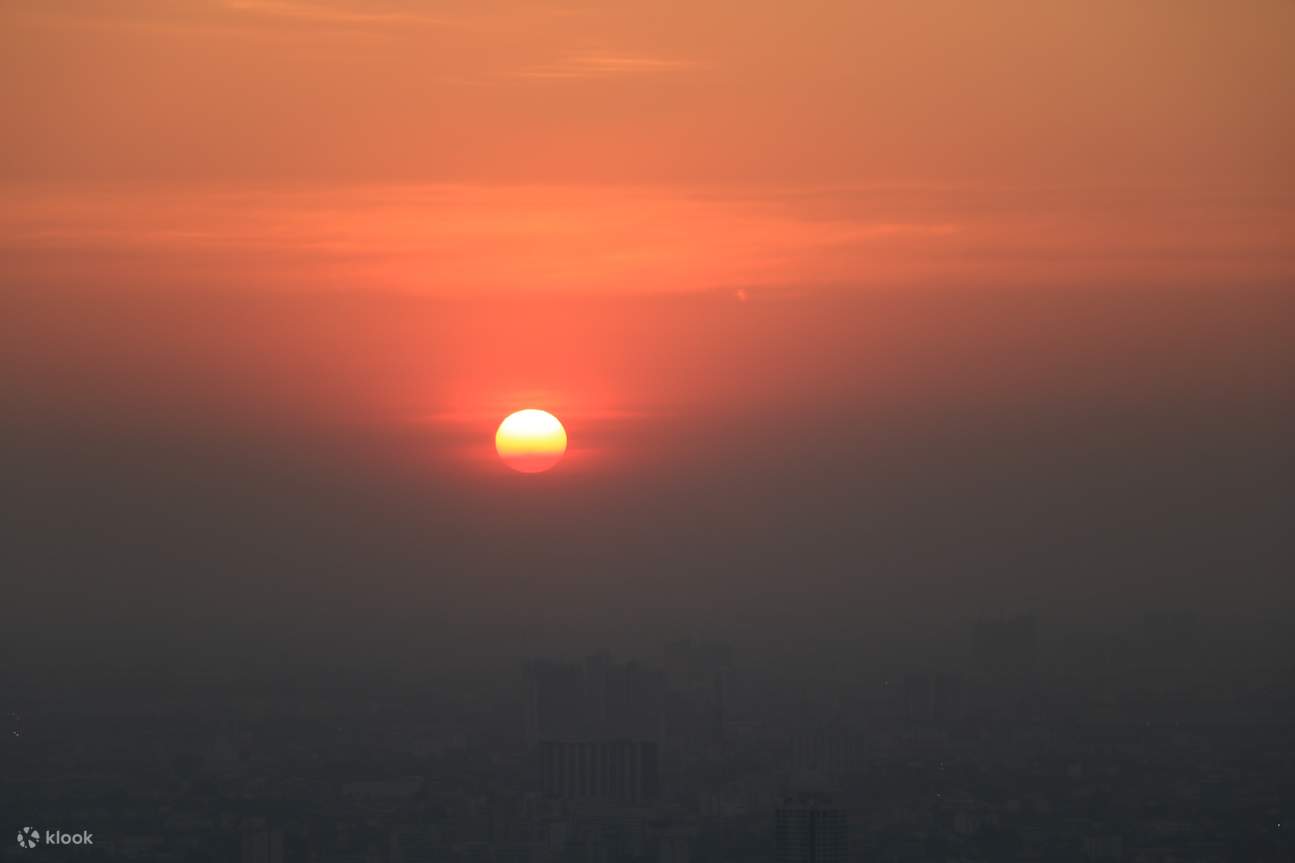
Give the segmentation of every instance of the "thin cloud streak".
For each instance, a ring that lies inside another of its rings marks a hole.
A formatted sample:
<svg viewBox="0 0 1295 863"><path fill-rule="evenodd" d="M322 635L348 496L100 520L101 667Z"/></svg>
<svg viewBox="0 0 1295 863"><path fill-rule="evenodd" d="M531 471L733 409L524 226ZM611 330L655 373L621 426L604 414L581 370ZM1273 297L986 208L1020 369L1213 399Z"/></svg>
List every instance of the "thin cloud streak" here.
<svg viewBox="0 0 1295 863"><path fill-rule="evenodd" d="M388 11L368 11L309 3L287 2L283 0L225 0L224 6L233 11L324 24L354 26L375 26L410 25L444 27L457 27L470 19L465 17L439 16L392 10Z"/></svg>
<svg viewBox="0 0 1295 863"><path fill-rule="evenodd" d="M151 18L125 14L85 13L42 9L21 16L25 24L58 30L69 29L88 31L101 31L105 35L115 33L132 33L166 37L175 37L199 39L219 39L261 42L299 42L327 40L334 43L345 35L336 28L305 30L259 26L255 21L242 17L237 19L203 20L180 16L169 18Z"/></svg>
<svg viewBox="0 0 1295 863"><path fill-rule="evenodd" d="M897 255L933 254L959 232L947 218L897 220L878 213L838 219L805 218L774 199L742 200L692 196L681 190L620 187L501 187L462 185L341 188L311 195L281 190L245 193L104 191L88 196L35 196L22 200L0 221L0 258L35 280L59 275L77 282L135 275L183 286L209 272L280 288L303 284L370 287L419 291L669 293L836 282L846 273L894 271ZM179 265L183 259L203 259L205 266Z"/></svg>
<svg viewBox="0 0 1295 863"><path fill-rule="evenodd" d="M1093 203L1059 208L1053 197L992 192L813 190L736 188L729 192L638 186L414 184L337 186L308 193L286 189L249 190L105 188L71 195L33 190L15 193L0 219L0 256L9 284L165 284L177 287L234 281L269 289L312 287L393 290L435 294L656 293L844 288L904 285L1074 287L1140 281L1145 284L1280 284L1295 271L1288 247L1290 221L1244 204L1184 212L1174 197L1134 209Z"/></svg>
<svg viewBox="0 0 1295 863"><path fill-rule="evenodd" d="M89 9L54 2L29 9L5 10L20 22L47 27L113 30L118 28L133 31L220 38L309 39L322 35L367 37L408 33L410 29L474 32L485 36L524 31L540 22L577 17L570 10L537 8L522 14L500 15L472 12L433 14L389 7L376 9L371 5L329 5L289 0L219 0L211 4L178 5L160 10L124 3L119 6Z"/></svg>
<svg viewBox="0 0 1295 863"><path fill-rule="evenodd" d="M674 58L604 52L589 51L571 54L554 63L528 67L518 72L517 77L542 80L577 80L676 73L697 68L700 64L693 61Z"/></svg>

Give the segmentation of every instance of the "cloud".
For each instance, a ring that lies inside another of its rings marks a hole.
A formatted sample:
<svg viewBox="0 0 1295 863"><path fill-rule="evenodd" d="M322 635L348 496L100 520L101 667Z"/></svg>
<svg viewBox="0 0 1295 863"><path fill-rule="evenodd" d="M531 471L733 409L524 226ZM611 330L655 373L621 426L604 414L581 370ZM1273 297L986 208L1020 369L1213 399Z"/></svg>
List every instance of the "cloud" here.
<svg viewBox="0 0 1295 863"><path fill-rule="evenodd" d="M438 16L391 9L379 10L314 3L292 2L288 0L225 0L225 7L234 11L296 20L320 24L346 26L384 26L397 25L456 26L463 23L463 19L447 16Z"/></svg>
<svg viewBox="0 0 1295 863"><path fill-rule="evenodd" d="M555 62L526 67L517 74L520 78L543 80L582 80L675 73L694 68L699 64L689 60L605 51L582 51L569 54Z"/></svg>
<svg viewBox="0 0 1295 863"><path fill-rule="evenodd" d="M37 193L19 197L0 223L0 261L29 281L109 282L156 280L176 286L209 279L285 287L300 285L364 285L435 293L598 292L688 292L826 282L896 268L895 254L931 256L957 233L956 226L941 218L807 218L788 209L776 196L728 199L690 194L686 189L633 187L439 185L342 187L310 193L289 191L103 190L96 194Z"/></svg>
<svg viewBox="0 0 1295 863"><path fill-rule="evenodd" d="M526 8L505 14L474 9L429 13L418 9L380 3L314 2L307 0L216 0L208 3L174 4L126 0L120 3L89 8L64 0L52 0L44 5L14 10L19 21L45 26L112 29L121 28L168 33L232 37L304 38L323 34L395 34L414 28L476 32L489 35L511 32L529 32L540 22L573 17L566 9Z"/></svg>
<svg viewBox="0 0 1295 863"><path fill-rule="evenodd" d="M886 286L1017 285L1052 287L1131 283L1151 285L1288 284L1293 266L1287 243L1291 221L1243 201L1184 211L1178 197L1117 209L1048 192L844 188L700 189L687 187L457 184L363 184L305 188L110 188L64 191L14 188L0 219L0 289L17 285L240 284L261 288L360 287L448 295L727 293L742 289L755 298L774 290Z"/></svg>

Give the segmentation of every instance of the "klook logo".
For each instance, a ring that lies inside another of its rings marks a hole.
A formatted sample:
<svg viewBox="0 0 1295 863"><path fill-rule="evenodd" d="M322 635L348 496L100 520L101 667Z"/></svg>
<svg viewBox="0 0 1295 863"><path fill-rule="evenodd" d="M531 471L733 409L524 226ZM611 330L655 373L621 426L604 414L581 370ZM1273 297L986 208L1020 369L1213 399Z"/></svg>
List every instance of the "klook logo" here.
<svg viewBox="0 0 1295 863"><path fill-rule="evenodd" d="M29 826L19 829L17 836L17 841L20 847L27 849L33 848L42 843L54 846L86 846L93 845L93 833L83 830L75 833L71 833L59 830L46 830L43 835L35 828Z"/></svg>

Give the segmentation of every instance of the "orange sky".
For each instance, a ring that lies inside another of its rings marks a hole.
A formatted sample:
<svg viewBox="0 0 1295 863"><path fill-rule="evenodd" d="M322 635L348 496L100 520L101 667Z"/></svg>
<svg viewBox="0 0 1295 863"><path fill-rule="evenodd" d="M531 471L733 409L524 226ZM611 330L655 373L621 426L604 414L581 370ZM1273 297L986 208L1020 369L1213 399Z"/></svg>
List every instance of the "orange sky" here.
<svg viewBox="0 0 1295 863"><path fill-rule="evenodd" d="M1295 9L1287 2L1115 2L723 3L365 2L354 0L43 0L4 4L0 72L6 134L0 137L0 241L9 283L160 283L174 286L232 279L275 287L392 287L422 291L689 291L760 286L950 282L1089 283L1095 279L1287 283L1292 275L1295 61L1289 48Z"/></svg>
<svg viewBox="0 0 1295 863"><path fill-rule="evenodd" d="M867 3L699 2L690 4L391 0L44 0L4 4L3 80L6 126L0 168L9 181L264 184L294 179L321 182L620 184L759 187L1193 188L1290 193L1292 60L1288 49L1295 11L1282 0L1217 5L1211 2L955 2Z"/></svg>
<svg viewBox="0 0 1295 863"><path fill-rule="evenodd" d="M10 312L9 352L46 376L18 381L27 390L49 389L57 369L91 401L145 385L130 357L155 367L201 356L199 403L226 389L258 405L332 387L333 414L379 410L386 416L492 415L532 396L596 416L846 387L856 379L893 391L921 377L904 316L868 317L869 291L1087 292L1288 289L1295 278L1295 53L1295 7L1286 2L817 3L445 2L330 0L44 0L4 4L1 32L0 283ZM924 321L930 338L964 338L993 353L992 325L960 335ZM85 386L108 371L117 369L114 387ZM1156 311L1133 315L1154 332ZM403 296L424 298L402 318Z"/></svg>

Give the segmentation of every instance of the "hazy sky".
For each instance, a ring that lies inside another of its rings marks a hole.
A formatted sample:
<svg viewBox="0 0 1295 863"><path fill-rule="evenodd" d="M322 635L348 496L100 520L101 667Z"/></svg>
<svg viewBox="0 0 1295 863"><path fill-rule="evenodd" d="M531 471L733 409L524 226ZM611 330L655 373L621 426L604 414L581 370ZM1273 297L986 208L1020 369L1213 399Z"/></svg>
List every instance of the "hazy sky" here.
<svg viewBox="0 0 1295 863"><path fill-rule="evenodd" d="M1291 548L1281 517L1295 488L1289 465L1295 317L1295 5L1288 2L600 3L7 0L0 8L0 362L8 572L24 574L12 589L45 610L20 632L110 632L227 643L281 632L285 613L306 642L337 645L338 633L395 641L482 627L526 645L560 632L619 633L639 629L815 632L1024 607L1101 613L1148 604L1260 609L1288 601ZM572 450L556 472L519 483L493 459L489 436L505 412L545 406L567 422Z"/></svg>
<svg viewBox="0 0 1295 863"><path fill-rule="evenodd" d="M1189 2L645 3L348 2L12 0L4 5L0 84L7 132L0 141L4 251L9 281L110 286L148 282L175 288L232 281L270 286L387 287L425 291L690 291L758 286L950 282L1091 284L1092 280L1290 283L1295 137L1295 62L1289 49L1295 10L1289 2Z"/></svg>

